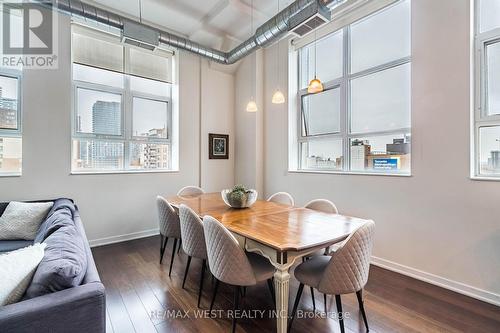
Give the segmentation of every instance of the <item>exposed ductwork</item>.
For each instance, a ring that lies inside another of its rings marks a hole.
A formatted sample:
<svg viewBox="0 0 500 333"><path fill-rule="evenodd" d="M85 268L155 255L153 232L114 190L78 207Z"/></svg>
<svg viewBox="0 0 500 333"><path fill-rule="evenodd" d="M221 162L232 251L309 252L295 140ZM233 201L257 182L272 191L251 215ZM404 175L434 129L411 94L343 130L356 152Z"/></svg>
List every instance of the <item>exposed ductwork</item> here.
<svg viewBox="0 0 500 333"><path fill-rule="evenodd" d="M229 52L224 52L203 46L186 38L142 24L149 30L153 29L159 32L159 42L200 55L218 63L227 64L233 64L258 49L269 45L277 41L299 25L307 21L312 17L320 12L324 13L329 11L332 7L345 1L346 0L297 0L270 19L256 30L255 34ZM75 15L123 30L125 22L130 20L119 15L83 2L79 0L54 0L48 3L55 3L59 11L66 13L70 15ZM47 5L47 0L35 0L42 5Z"/></svg>

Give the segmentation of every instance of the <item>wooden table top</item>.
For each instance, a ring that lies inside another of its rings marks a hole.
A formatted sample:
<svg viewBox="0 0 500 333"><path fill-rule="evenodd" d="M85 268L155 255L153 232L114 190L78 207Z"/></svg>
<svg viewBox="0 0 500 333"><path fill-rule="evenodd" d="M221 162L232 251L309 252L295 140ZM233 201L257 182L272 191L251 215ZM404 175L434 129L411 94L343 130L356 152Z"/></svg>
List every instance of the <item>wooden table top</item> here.
<svg viewBox="0 0 500 333"><path fill-rule="evenodd" d="M310 209L293 207L258 199L252 207L243 209L235 209L227 206L223 201L220 193L209 193L195 196L172 196L165 199L177 208L181 204L187 205L201 217L209 215L217 219L231 231L235 233L271 247L279 251L298 251L323 245L327 246L344 240L358 227L367 221L366 220L335 214L331 214L315 211Z"/></svg>

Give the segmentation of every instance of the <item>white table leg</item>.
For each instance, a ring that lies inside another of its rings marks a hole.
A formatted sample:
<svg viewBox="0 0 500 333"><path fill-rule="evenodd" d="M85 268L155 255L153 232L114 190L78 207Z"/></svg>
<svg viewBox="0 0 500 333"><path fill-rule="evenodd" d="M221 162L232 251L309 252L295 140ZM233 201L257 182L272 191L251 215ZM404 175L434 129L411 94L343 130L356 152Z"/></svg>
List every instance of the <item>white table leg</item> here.
<svg viewBox="0 0 500 333"><path fill-rule="evenodd" d="M288 267L284 268L284 267L276 270L274 277L275 289L275 293L277 312L277 333L286 333L287 331L289 292L289 285L290 275L288 271Z"/></svg>

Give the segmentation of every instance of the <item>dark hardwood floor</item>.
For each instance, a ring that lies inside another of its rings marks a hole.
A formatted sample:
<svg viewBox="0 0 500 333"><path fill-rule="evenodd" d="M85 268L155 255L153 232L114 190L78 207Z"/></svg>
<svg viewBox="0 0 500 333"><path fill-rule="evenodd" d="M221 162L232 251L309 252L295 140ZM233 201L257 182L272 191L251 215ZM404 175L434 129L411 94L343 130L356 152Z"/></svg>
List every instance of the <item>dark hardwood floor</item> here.
<svg viewBox="0 0 500 333"><path fill-rule="evenodd" d="M171 278L167 277L172 245L170 240L162 265L159 265L159 237L150 237L137 240L93 248L93 253L107 296L107 332L125 333L130 332L230 332L231 320L224 317L212 319L197 310L197 294L201 262L193 258L185 290L181 287L187 256L181 252L175 259ZM371 332L500 332L500 308L423 282L376 267L372 266L369 281L364 292L366 310ZM246 312L250 317L238 321L237 332L275 332L275 320L267 315L273 307L266 283L248 289L239 308L247 310L266 310L264 318L251 318L252 312ZM291 332L341 332L337 321L332 318L321 318L324 307L322 295L316 292L316 304L318 315L314 318L296 318ZM349 317L345 320L346 332L366 332L357 306L356 295L342 296L344 312L349 312ZM233 294L230 287L221 285L214 308L218 310L232 309ZM305 317L313 314L311 296L306 287L299 306ZM211 294L211 277L207 273L201 307L208 310ZM336 310L334 297L328 297L327 302L328 315L332 317ZM293 304L298 285L292 275L290 308Z"/></svg>

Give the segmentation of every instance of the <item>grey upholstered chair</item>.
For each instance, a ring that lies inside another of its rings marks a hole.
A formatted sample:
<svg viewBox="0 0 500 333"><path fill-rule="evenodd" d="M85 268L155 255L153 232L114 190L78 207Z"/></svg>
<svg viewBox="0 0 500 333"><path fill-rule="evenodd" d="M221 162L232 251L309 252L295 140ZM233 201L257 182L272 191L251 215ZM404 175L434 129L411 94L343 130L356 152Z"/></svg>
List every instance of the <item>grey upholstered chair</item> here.
<svg viewBox="0 0 500 333"><path fill-rule="evenodd" d="M207 251L202 221L199 217L192 209L185 205L181 204L179 208L179 213L183 251L188 255L188 258L184 275L182 286L184 288L192 257L197 258L202 260L201 274L199 286L198 303L198 307L200 307L200 303L203 286L203 282L207 257Z"/></svg>
<svg viewBox="0 0 500 333"><path fill-rule="evenodd" d="M351 234L341 248L340 248L330 256L316 256L296 267L294 273L295 276L300 283L292 312L292 316L289 325L290 330L300 299L304 286L307 285L316 288L324 294L335 295L341 333L345 332L344 328L341 299L341 295L351 293L356 293L360 309L367 331L369 330L368 324L362 298L362 290L367 282L369 273L370 260L374 235L375 225L374 221L368 221Z"/></svg>
<svg viewBox="0 0 500 333"><path fill-rule="evenodd" d="M202 188L195 186L187 186L180 189L177 194L178 196L182 196L197 195L204 194L205 192Z"/></svg>
<svg viewBox="0 0 500 333"><path fill-rule="evenodd" d="M275 269L266 258L254 253L246 253L240 246L236 239L221 223L211 216L205 216L203 219L203 225L207 248L209 267L216 280L214 291L210 307L210 311L212 310L220 281L221 282L234 286L234 311L238 310L240 287L251 286L266 280L274 303L275 303L274 292L272 281ZM233 317L232 328L233 333L236 327L236 318Z"/></svg>
<svg viewBox="0 0 500 333"><path fill-rule="evenodd" d="M289 193L285 192L279 192L275 193L268 198L267 201L274 202L286 205L293 206L294 206L294 200L292 196Z"/></svg>
<svg viewBox="0 0 500 333"><path fill-rule="evenodd" d="M167 242L170 237L174 239L171 259L169 271L169 277L171 274L171 272L175 254L175 250L177 245L177 239L181 240L181 235L179 217L172 206L161 196L157 196L156 199L158 212L160 232L161 241L160 256L160 265L162 262L163 256L166 248Z"/></svg>

